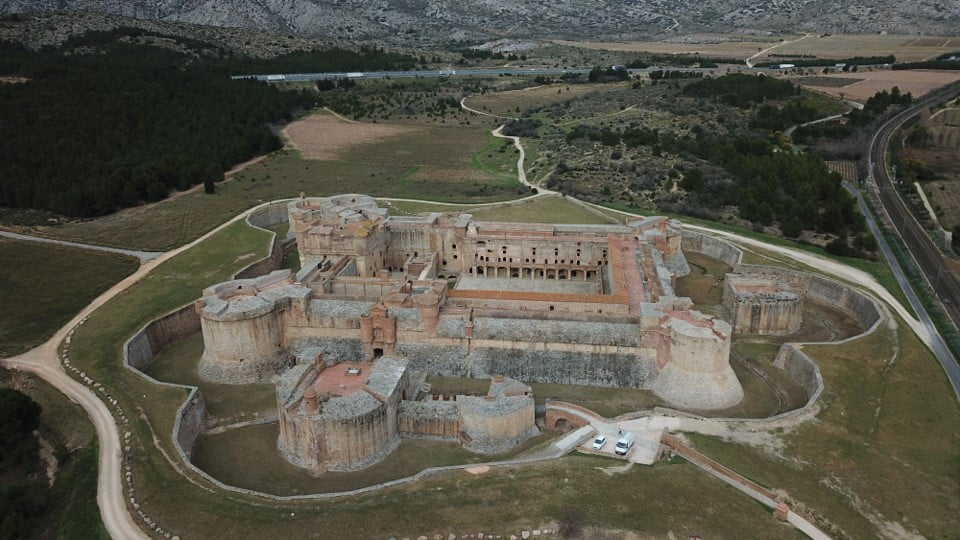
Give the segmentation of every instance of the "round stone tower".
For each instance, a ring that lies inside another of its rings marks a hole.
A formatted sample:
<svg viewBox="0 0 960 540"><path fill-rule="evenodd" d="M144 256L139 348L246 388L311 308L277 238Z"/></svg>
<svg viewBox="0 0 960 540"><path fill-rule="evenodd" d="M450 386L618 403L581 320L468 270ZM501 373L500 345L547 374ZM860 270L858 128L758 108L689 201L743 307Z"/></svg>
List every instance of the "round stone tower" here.
<svg viewBox="0 0 960 540"><path fill-rule="evenodd" d="M725 321L713 318L696 311L675 311L669 313L662 325L669 335L669 359L661 368L652 386L654 392L674 405L691 409L723 409L737 404L743 399L743 390L737 377L729 363L731 327Z"/></svg>
<svg viewBox="0 0 960 540"><path fill-rule="evenodd" d="M202 379L227 384L249 384L268 380L282 364L282 336L276 304L257 295L252 291L244 291L241 285L230 283L197 302L205 348L198 370Z"/></svg>

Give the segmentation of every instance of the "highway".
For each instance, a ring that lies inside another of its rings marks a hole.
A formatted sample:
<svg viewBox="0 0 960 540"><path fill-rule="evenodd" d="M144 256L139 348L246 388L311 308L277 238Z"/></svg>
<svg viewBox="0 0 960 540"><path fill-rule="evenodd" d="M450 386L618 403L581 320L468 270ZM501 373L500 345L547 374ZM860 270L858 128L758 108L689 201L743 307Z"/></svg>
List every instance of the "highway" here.
<svg viewBox="0 0 960 540"><path fill-rule="evenodd" d="M955 327L960 327L960 279L950 268L945 256L912 214L902 199L890 175L886 153L891 135L922 110L957 95L960 91L960 83L954 83L919 98L911 106L885 122L873 136L868 149L868 162L872 165L867 183L877 194L882 206L882 211L886 213L905 246L938 299L942 302L945 311ZM946 347L925 310L915 308L918 315L929 328L933 337L938 341L932 348L948 377L955 391L960 397L960 369L956 360ZM895 273L899 273L899 265L894 261L889 264ZM884 246L882 236L877 238ZM912 292L905 289L909 297Z"/></svg>
<svg viewBox="0 0 960 540"><path fill-rule="evenodd" d="M534 76L558 76L566 74L588 75L592 68L529 68L507 67L485 68L391 71L345 72L295 73L279 74L255 74L230 76L234 79L254 79L267 82L299 82L325 80L350 79L418 78L459 77ZM769 68L752 68L742 65L724 65L716 68L705 68L658 66L626 70L631 74L639 74L662 70L669 71L685 71L711 73L721 71L759 71L763 72L780 71Z"/></svg>

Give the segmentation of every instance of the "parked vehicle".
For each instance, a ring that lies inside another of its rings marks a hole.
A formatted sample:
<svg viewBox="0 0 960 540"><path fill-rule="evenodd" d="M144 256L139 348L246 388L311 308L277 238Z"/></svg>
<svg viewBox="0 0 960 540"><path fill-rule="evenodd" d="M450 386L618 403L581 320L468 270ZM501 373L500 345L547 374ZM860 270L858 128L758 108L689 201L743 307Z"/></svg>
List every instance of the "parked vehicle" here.
<svg viewBox="0 0 960 540"><path fill-rule="evenodd" d="M604 446L608 438L604 435L598 435L594 440L592 446L593 450L601 450Z"/></svg>
<svg viewBox="0 0 960 540"><path fill-rule="evenodd" d="M632 447L635 441L636 437L635 433L631 432L624 432L620 437L615 447L615 453L619 455L626 455Z"/></svg>

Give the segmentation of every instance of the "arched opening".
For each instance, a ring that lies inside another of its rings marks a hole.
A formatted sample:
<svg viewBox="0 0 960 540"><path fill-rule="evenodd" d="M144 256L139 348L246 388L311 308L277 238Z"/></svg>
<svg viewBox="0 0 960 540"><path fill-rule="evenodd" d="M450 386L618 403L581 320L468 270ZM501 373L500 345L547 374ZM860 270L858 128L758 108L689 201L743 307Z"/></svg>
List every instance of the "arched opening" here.
<svg viewBox="0 0 960 540"><path fill-rule="evenodd" d="M554 428L555 429L565 432L572 430L572 426L568 420L564 418L560 418L555 421Z"/></svg>
<svg viewBox="0 0 960 540"><path fill-rule="evenodd" d="M374 348L373 351L373 358L376 359L382 357L384 352L382 348Z"/></svg>
<svg viewBox="0 0 960 540"><path fill-rule="evenodd" d="M511 278L518 278L520 277L520 273L519 269L512 269L510 275Z"/></svg>

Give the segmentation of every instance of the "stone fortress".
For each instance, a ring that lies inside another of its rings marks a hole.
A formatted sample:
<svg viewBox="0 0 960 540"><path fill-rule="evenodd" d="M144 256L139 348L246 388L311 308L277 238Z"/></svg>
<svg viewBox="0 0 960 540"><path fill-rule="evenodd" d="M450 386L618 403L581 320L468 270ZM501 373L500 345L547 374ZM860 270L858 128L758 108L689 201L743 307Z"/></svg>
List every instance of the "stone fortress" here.
<svg viewBox="0 0 960 540"><path fill-rule="evenodd" d="M376 463L396 447L403 435L456 441L477 452L503 452L536 434L533 399L528 387L517 381L650 389L671 404L689 409L719 409L738 404L744 393L729 363L731 324L692 309L691 299L675 295L675 279L690 272L682 252L680 222L654 216L620 225L556 225L479 222L466 213L450 217L437 213L413 217L392 216L373 199L359 194L323 198L301 198L288 204L290 231L295 235L302 269L295 274L283 269L258 278L235 280L210 287L196 303L206 347L199 368L202 378L222 383L241 384L276 380L280 422L279 449L289 461L313 471L354 470ZM452 401L414 401L426 375L493 379L487 396L458 396ZM770 293L766 284L752 305L745 295L752 285L745 283L731 291L748 326L778 331L783 322L764 309ZM778 320L768 323L749 320L758 304L760 316ZM802 298L793 304L799 317Z"/></svg>
<svg viewBox="0 0 960 540"><path fill-rule="evenodd" d="M744 274L728 273L725 278L722 302L732 321L734 332L739 333L766 335L787 335L795 333L800 329L802 318L804 291L793 286L781 278L756 274Z"/></svg>

